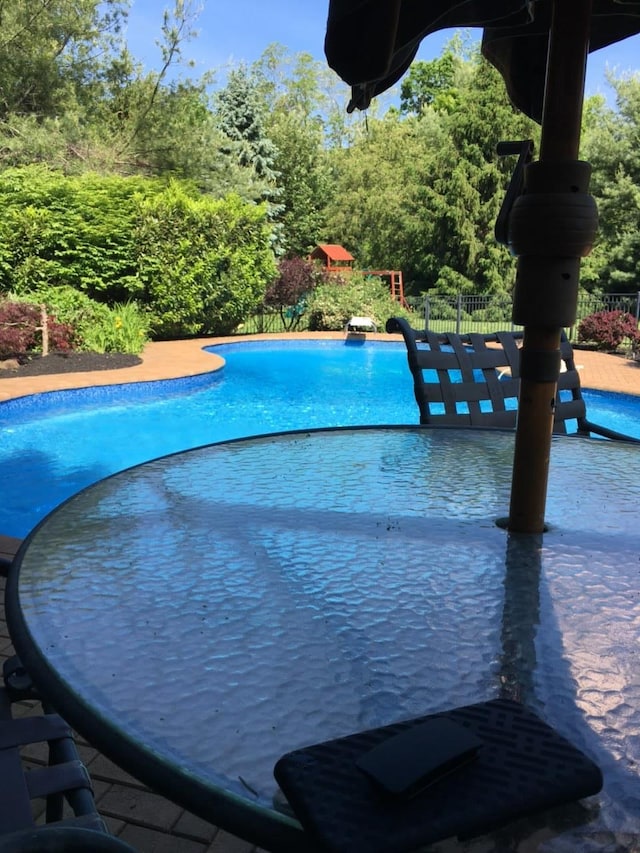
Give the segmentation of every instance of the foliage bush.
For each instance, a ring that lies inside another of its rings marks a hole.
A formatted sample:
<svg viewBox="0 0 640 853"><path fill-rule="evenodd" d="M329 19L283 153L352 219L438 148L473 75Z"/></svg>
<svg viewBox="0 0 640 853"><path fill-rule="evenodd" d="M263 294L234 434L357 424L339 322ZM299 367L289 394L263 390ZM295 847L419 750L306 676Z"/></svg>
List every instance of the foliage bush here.
<svg viewBox="0 0 640 853"><path fill-rule="evenodd" d="M614 351L619 348L625 339L629 339L632 345L639 338L638 324L635 318L631 314L618 310L597 312L585 317L578 325L578 341L594 344L598 350L609 351Z"/></svg>
<svg viewBox="0 0 640 853"><path fill-rule="evenodd" d="M89 174L66 176L37 165L0 172L0 203L4 212L0 225L0 291L29 295L68 286L100 303L111 306L135 303L149 315L150 326L157 337L228 333L260 304L267 284L275 272L270 229L265 206L252 204L232 195L220 200L201 194L190 182ZM114 319L104 314L97 316L101 345L114 346ZM134 336L140 331L141 318L136 317ZM82 329L86 341L93 326Z"/></svg>
<svg viewBox="0 0 640 853"><path fill-rule="evenodd" d="M266 285L275 275L275 263L270 244L270 232L265 205L250 205L233 194L219 200L203 196L184 183L172 182L164 192L141 202L140 223L136 237L139 253L138 279L144 286L143 300L151 312L154 337L167 338L198 334L228 334L261 303Z"/></svg>
<svg viewBox="0 0 640 853"><path fill-rule="evenodd" d="M458 315L458 309L454 299L437 295L432 296L430 294L428 299L429 311L429 316L431 320L438 321L447 321L456 322Z"/></svg>
<svg viewBox="0 0 640 853"><path fill-rule="evenodd" d="M97 302L70 286L45 287L31 294L27 294L19 299L37 304L45 304L48 312L58 321L72 328L74 332L74 349L96 352L119 352L137 354L141 352L148 340L149 317L134 302L109 306Z"/></svg>
<svg viewBox="0 0 640 853"><path fill-rule="evenodd" d="M68 285L100 301L109 302L131 299L140 288L136 275L135 235L139 196L162 192L164 182L141 178L106 177L90 174L69 177L41 166L5 170L0 175L0 202L3 212L0 228L0 289L24 294L47 286Z"/></svg>
<svg viewBox="0 0 640 853"><path fill-rule="evenodd" d="M147 343L149 327L149 318L147 314L143 313L135 302L117 304L110 307L98 306L104 310L101 322L91 326L85 326L82 331L82 341L85 349L97 352L113 352L139 354Z"/></svg>
<svg viewBox="0 0 640 853"><path fill-rule="evenodd" d="M22 301L27 301L38 304L45 304L48 312L52 314L58 321L72 326L76 332L77 342L76 348L82 349L85 330L92 328L104 321L108 307L93 300L85 294L69 285L43 286L31 292L16 297Z"/></svg>
<svg viewBox="0 0 640 853"><path fill-rule="evenodd" d="M13 357L18 357L28 353L42 350L42 312L40 306L28 303L4 300L0 304L0 358ZM57 322L53 317L46 315L46 319L50 349L56 351L67 351L74 348L74 334L70 326Z"/></svg>
<svg viewBox="0 0 640 853"><path fill-rule="evenodd" d="M486 308L477 309L471 312L471 318L474 322L487 323L498 323L503 324L507 329L512 320L512 303L506 302L487 306Z"/></svg>
<svg viewBox="0 0 640 853"><path fill-rule="evenodd" d="M351 316L362 316L371 317L380 332L384 330L387 319L392 316L413 316L391 297L389 287L378 278L355 273L343 278L337 278L326 284L318 286L309 298L309 320L308 327L310 331L341 331Z"/></svg>

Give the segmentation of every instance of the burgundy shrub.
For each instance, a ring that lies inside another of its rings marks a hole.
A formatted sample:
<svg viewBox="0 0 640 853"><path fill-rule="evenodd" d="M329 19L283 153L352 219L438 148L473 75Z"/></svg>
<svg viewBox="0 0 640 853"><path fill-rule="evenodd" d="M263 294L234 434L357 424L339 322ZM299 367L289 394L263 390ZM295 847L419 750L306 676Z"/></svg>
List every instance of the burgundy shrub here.
<svg viewBox="0 0 640 853"><path fill-rule="evenodd" d="M280 261L278 267L278 275L268 287L265 296L265 304L272 307L291 306L295 305L303 295L315 287L315 268L313 262L299 257L292 257Z"/></svg>
<svg viewBox="0 0 640 853"><path fill-rule="evenodd" d="M296 327L305 309L305 296L327 280L326 270L319 268L313 261L299 257L283 258L279 263L277 276L267 288L264 299L264 304L269 307L277 308L283 321L285 329L291 329Z"/></svg>
<svg viewBox="0 0 640 853"><path fill-rule="evenodd" d="M633 345L640 335L636 319L631 314L618 310L597 312L586 317L581 321L578 327L578 341L595 344L597 349L605 351L614 351L628 338Z"/></svg>
<svg viewBox="0 0 640 853"><path fill-rule="evenodd" d="M36 331L40 324L40 309L34 304L4 301L0 305L0 357L9 357L32 350L36 343Z"/></svg>
<svg viewBox="0 0 640 853"><path fill-rule="evenodd" d="M61 352L66 352L74 349L75 339L75 333L73 327L68 324L59 323L53 317L49 317L48 321L49 341L49 346L51 350Z"/></svg>
<svg viewBox="0 0 640 853"><path fill-rule="evenodd" d="M32 352L41 351L42 345L41 321L42 317L40 306L29 303L2 301L0 305L0 358L17 356ZM74 348L74 329L67 324L58 323L54 317L48 316L47 321L49 337L49 348L53 351L68 351Z"/></svg>

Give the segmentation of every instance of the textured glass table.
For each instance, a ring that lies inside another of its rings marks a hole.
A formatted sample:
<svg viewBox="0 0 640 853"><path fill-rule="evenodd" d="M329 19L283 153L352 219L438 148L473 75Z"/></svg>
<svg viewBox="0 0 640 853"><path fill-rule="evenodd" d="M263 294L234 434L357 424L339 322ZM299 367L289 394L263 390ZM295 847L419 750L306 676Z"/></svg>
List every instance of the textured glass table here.
<svg viewBox="0 0 640 853"><path fill-rule="evenodd" d="M512 850L633 850L640 832L640 454L635 446L577 438L553 438L545 536L510 535L494 522L508 510L513 441L511 432L408 427L370 427L279 434L218 444L159 459L108 478L73 497L44 520L24 542L7 587L7 614L17 650L37 683L72 724L126 770L204 818L271 850L305 850L300 825L272 803L278 790L271 771L280 755L297 747L408 718L502 696L522 700L599 764L606 778L602 794L576 805L508 827L498 838ZM497 849L486 839L445 849Z"/></svg>

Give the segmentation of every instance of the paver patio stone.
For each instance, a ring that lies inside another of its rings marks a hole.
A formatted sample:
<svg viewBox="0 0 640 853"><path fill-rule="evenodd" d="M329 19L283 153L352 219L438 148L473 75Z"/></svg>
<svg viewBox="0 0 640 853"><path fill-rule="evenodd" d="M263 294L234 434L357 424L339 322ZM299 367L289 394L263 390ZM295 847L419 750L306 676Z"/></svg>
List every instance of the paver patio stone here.
<svg viewBox="0 0 640 853"><path fill-rule="evenodd" d="M98 802L100 812L116 816L126 820L145 825L152 828L170 830L177 821L182 811L181 807L148 790L135 788L115 783Z"/></svg>

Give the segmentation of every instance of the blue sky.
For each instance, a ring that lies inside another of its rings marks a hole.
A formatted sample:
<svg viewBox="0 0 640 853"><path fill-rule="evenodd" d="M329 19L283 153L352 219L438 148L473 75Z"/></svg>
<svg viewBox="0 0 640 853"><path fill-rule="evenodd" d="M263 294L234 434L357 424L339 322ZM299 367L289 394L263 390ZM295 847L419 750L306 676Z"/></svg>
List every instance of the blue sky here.
<svg viewBox="0 0 640 853"><path fill-rule="evenodd" d="M324 60L323 42L329 0L212 0L201 0L202 10L197 21L198 37L185 47L185 55L195 61L194 77L210 69L220 69L229 64L250 63L257 59L270 43L277 42L288 48L292 53L307 52L319 60ZM155 41L159 38L163 7L170 6L171 2L160 3L156 0L132 0L127 38L132 53L150 69L158 68L160 60ZM640 71L640 34L590 55L587 70L586 94L611 94L605 80L605 70L608 66L617 72ZM453 31L442 31L424 39L418 58L428 60L438 56ZM471 33L480 37L482 31L476 30Z"/></svg>

